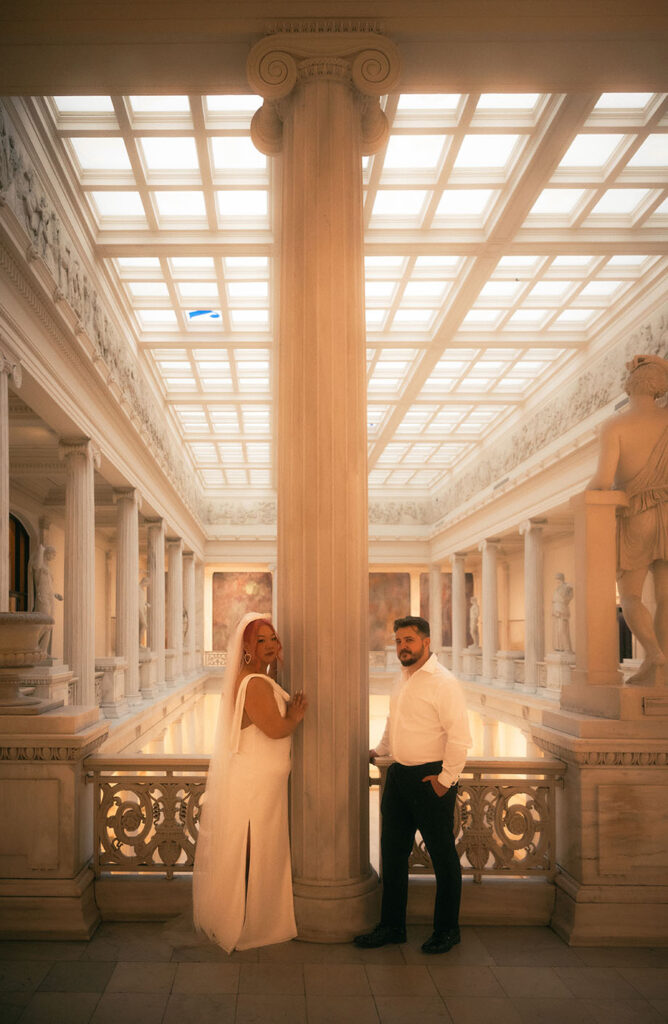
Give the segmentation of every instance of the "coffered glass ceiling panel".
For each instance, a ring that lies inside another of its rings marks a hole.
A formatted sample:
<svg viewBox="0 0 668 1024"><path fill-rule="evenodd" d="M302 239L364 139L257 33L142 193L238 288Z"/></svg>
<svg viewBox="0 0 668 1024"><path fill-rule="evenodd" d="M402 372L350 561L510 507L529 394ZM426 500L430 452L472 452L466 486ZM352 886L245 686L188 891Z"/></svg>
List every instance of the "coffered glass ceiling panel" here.
<svg viewBox="0 0 668 1024"><path fill-rule="evenodd" d="M427 495L443 487L449 475L505 426L637 299L666 281L668 266L668 101L664 94L606 93L585 108L569 95L493 94L397 94L383 100L391 131L385 149L363 161L367 346L369 483L376 495ZM211 96L50 97L43 101L102 259L146 365L161 391L204 492L212 495L269 494L274 486L276 346L276 229L279 223L274 164L250 142L250 119L262 100L248 95Z"/></svg>

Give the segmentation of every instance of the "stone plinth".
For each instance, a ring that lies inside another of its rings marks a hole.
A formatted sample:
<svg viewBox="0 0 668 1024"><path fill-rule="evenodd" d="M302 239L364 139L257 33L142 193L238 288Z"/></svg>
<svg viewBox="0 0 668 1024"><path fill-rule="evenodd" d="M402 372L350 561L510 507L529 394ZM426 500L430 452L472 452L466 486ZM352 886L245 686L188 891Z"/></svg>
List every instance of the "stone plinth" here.
<svg viewBox="0 0 668 1024"><path fill-rule="evenodd" d="M156 673L158 660L158 656L145 648L140 648L139 653L139 669L140 691L143 698L147 700L152 699L158 694L158 689L156 683Z"/></svg>
<svg viewBox="0 0 668 1024"><path fill-rule="evenodd" d="M548 653L545 658L547 674L546 689L553 691L560 691L571 683L572 669L575 663L575 656L573 652L569 652L558 651Z"/></svg>
<svg viewBox="0 0 668 1024"><path fill-rule="evenodd" d="M516 663L524 658L524 652L516 650L499 650L496 655L497 673L497 678L500 683L507 687L512 687L515 685L516 673Z"/></svg>
<svg viewBox="0 0 668 1024"><path fill-rule="evenodd" d="M466 647L461 653L461 668L460 677L467 680L472 680L477 677L479 660L478 660L481 655L481 647Z"/></svg>
<svg viewBox="0 0 668 1024"><path fill-rule="evenodd" d="M566 762L564 790L558 802L557 837L557 896L551 926L572 945L585 946L612 945L668 945L668 738L668 707L664 707L663 714L646 714L643 720L630 722L598 719L556 710L543 715L543 725L532 727L532 740L547 753Z"/></svg>
<svg viewBox="0 0 668 1024"><path fill-rule="evenodd" d="M88 867L93 851L93 790L87 785L81 761L103 743L109 727L99 720L99 709L70 706L30 718L0 714L0 814L5 825L0 836L0 938L88 939L100 920L94 899L92 870Z"/></svg>
<svg viewBox="0 0 668 1024"><path fill-rule="evenodd" d="M20 687L32 687L32 695L53 706L54 702L65 704L69 704L69 693L70 685L74 679L74 675L69 668L60 661L49 659L51 663L37 666L22 670L20 674Z"/></svg>
<svg viewBox="0 0 668 1024"><path fill-rule="evenodd" d="M96 672L102 672L100 702L100 707L106 718L119 718L126 714L129 707L125 692L125 678L127 663L125 658L118 656L96 659L95 666Z"/></svg>
<svg viewBox="0 0 668 1024"><path fill-rule="evenodd" d="M165 649L164 653L165 675L165 683L168 688L176 686L181 678L180 667L180 658L177 659L177 655L175 651L171 649Z"/></svg>

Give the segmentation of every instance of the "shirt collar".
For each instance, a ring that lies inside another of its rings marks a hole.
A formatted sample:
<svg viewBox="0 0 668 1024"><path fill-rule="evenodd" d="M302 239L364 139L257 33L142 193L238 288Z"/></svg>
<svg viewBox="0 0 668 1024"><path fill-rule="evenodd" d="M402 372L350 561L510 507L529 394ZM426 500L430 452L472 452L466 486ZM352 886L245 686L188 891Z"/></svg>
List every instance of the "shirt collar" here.
<svg viewBox="0 0 668 1024"><path fill-rule="evenodd" d="M426 662L415 672L409 674L407 668L402 667L401 671L404 679L409 679L421 672L426 672L433 674L436 670L439 663L436 655L434 651L430 656Z"/></svg>

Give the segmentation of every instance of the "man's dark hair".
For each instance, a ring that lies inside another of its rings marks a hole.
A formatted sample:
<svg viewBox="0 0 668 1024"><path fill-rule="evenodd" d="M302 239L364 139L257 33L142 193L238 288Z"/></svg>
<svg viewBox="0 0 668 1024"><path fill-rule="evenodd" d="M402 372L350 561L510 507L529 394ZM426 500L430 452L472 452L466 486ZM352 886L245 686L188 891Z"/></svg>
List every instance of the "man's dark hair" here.
<svg viewBox="0 0 668 1024"><path fill-rule="evenodd" d="M414 628L420 634L426 637L430 637L430 626L428 621L422 617L409 615L399 618L394 621L393 628L395 632L399 629L406 628Z"/></svg>

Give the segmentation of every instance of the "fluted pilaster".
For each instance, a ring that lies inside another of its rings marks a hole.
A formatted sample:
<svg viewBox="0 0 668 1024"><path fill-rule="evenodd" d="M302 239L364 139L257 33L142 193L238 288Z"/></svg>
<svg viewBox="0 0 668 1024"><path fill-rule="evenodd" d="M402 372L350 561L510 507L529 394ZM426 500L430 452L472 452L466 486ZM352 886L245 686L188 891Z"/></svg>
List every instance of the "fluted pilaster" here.
<svg viewBox="0 0 668 1024"><path fill-rule="evenodd" d="M543 661L545 652L542 531L545 520L528 520L520 526L520 532L524 537L524 583L525 635L524 648L525 652L524 683L526 689L536 689L538 681L538 662Z"/></svg>
<svg viewBox="0 0 668 1024"><path fill-rule="evenodd" d="M133 487L115 490L114 496L117 506L116 606L116 654L126 659L125 684L125 697L132 706L142 702L139 690L139 641L138 634L139 612L138 590L139 582L138 521L140 502L139 494Z"/></svg>
<svg viewBox="0 0 668 1024"><path fill-rule="evenodd" d="M165 528L163 519L148 522L148 540L147 565L149 578L147 596L149 605L147 618L148 622L147 645L156 657L156 684L159 689L163 689L165 681Z"/></svg>
<svg viewBox="0 0 668 1024"><path fill-rule="evenodd" d="M462 653L466 645L467 632L466 627L466 601L465 578L465 554L457 553L452 556L451 562L452 566L452 670L455 675L460 676L462 669Z"/></svg>
<svg viewBox="0 0 668 1024"><path fill-rule="evenodd" d="M167 540L166 546L168 555L167 598L166 616L167 624L167 642L169 647L173 652L173 656L170 682L174 683L181 679L183 672L183 582L183 542L181 538Z"/></svg>
<svg viewBox="0 0 668 1024"><path fill-rule="evenodd" d="M9 411L8 388L10 381L16 388L21 386L21 366L0 346L0 612L9 611L9 436Z"/></svg>
<svg viewBox="0 0 668 1024"><path fill-rule="evenodd" d="M252 134L257 147L268 153L282 152L281 312L278 357L278 531L279 619L286 655L286 674L290 690L304 688L312 703L303 728L295 734L291 810L295 905L300 936L331 941L343 940L374 922L376 881L369 864L368 825L368 594L365 348L363 261L362 153L380 147L388 129L377 98L396 84L399 58L392 43L375 34L336 32L279 35L259 42L248 57L250 87L266 99L253 121Z"/></svg>
<svg viewBox="0 0 668 1024"><path fill-rule="evenodd" d="M440 565L431 565L429 579L429 613L431 637L431 651L438 652L442 646L442 575Z"/></svg>
<svg viewBox="0 0 668 1024"><path fill-rule="evenodd" d="M498 601L497 568L499 542L491 539L486 539L479 545L479 549L482 553L482 675L484 680L490 681L495 677L494 661L498 648Z"/></svg>
<svg viewBox="0 0 668 1024"><path fill-rule="evenodd" d="M99 454L90 439L60 442L60 454L66 465L64 605L64 650L65 660L77 678L76 704L95 705L94 663L95 645L95 538L94 471L99 465Z"/></svg>

